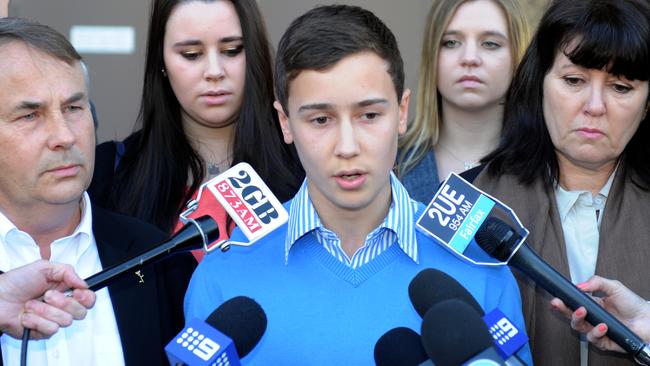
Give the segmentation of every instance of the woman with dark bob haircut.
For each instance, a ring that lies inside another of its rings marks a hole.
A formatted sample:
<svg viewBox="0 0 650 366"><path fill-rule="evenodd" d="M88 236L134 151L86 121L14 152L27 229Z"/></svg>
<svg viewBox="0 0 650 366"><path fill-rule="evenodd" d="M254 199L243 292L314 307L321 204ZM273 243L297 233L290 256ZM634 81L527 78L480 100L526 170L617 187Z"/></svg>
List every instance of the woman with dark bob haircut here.
<svg viewBox="0 0 650 366"><path fill-rule="evenodd" d="M650 10L647 0L562 0L553 2L544 15L537 31L515 75L507 97L504 115L504 130L499 147L485 159L487 166L474 181L478 186L502 200L514 210L531 233L527 242L542 258L576 284L582 283L595 274L620 280L645 299L650 298L650 226L648 222L650 203L650 125L648 121L648 81L650 77ZM549 309L550 295L522 275L519 279L524 312L535 363L539 365L578 365L588 357L589 365L619 365L634 362L624 355L600 351L583 343L562 315Z"/></svg>
<svg viewBox="0 0 650 366"><path fill-rule="evenodd" d="M276 114L272 105L274 99L271 52L264 22L255 0L153 0L148 36L140 116L141 128L122 143L107 142L98 147L96 174L90 189L93 202L152 223L168 233L178 224L178 216L187 201L193 197L201 184L239 162L249 162L281 201L288 200L297 191L304 174L293 148L283 143ZM207 212L218 220L221 227L231 225L223 209L214 201L207 204ZM229 231L224 229L221 234L227 236Z"/></svg>

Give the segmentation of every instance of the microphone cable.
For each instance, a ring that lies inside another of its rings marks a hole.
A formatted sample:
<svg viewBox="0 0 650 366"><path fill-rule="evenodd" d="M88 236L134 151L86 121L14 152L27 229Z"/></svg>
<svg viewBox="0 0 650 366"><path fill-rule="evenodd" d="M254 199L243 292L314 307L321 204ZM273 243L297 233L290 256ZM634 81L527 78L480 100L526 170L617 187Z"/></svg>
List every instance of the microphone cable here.
<svg viewBox="0 0 650 366"><path fill-rule="evenodd" d="M32 331L28 328L24 328L21 344L20 359L20 366L26 366L27 352L27 347L30 335L30 331Z"/></svg>

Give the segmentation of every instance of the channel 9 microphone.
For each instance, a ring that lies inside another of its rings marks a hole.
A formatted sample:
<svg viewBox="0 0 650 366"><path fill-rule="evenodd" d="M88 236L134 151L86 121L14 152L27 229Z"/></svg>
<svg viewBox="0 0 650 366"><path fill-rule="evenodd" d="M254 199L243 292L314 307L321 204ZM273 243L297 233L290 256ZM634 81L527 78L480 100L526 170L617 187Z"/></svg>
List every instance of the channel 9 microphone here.
<svg viewBox="0 0 650 366"><path fill-rule="evenodd" d="M479 314L483 315L484 311L483 309L469 291L462 286L458 281L446 273L432 268L421 270L409 283L408 291L409 297L413 306L422 318L430 308L436 304L443 301L453 299L457 299L462 301L473 307Z"/></svg>
<svg viewBox="0 0 650 366"><path fill-rule="evenodd" d="M408 289L410 300L420 317L424 317L427 311L436 304L445 300L458 299L471 305L478 313L482 314L483 310L471 294L454 279L442 271L431 269L426 269L419 272L410 283ZM410 328L398 327L390 330L380 337L375 346L374 351L375 361L378 366L417 366L431 365L432 363L423 347L421 336Z"/></svg>
<svg viewBox="0 0 650 366"><path fill-rule="evenodd" d="M646 346L643 340L603 308L590 297L582 292L567 279L543 260L529 247L524 243L514 252L521 238L517 232L501 220L494 217L488 217L477 232L475 240L486 253L499 260L505 262L510 258L508 264L524 273L552 295L561 299L570 309L574 310L583 305L587 311L586 320L593 325L604 323L608 326L607 336L634 357L636 361L644 365L650 365L650 348Z"/></svg>
<svg viewBox="0 0 650 366"><path fill-rule="evenodd" d="M515 354L527 344L529 338L515 326L499 309L495 309L486 314L482 308L470 292L455 279L446 273L435 269L430 268L420 271L411 282L408 289L410 299L417 312L423 317L429 309L438 303L448 300L459 300L470 306L481 316L491 335L497 351L507 366L518 366L526 364Z"/></svg>
<svg viewBox="0 0 650 366"><path fill-rule="evenodd" d="M427 354L436 366L479 365L505 365L494 347L491 334L480 316L473 307L460 300L444 300L434 305L428 310L423 319L421 334L423 346Z"/></svg>
<svg viewBox="0 0 650 366"><path fill-rule="evenodd" d="M191 320L186 326L165 348L170 364L174 366L185 365L193 366L224 365L236 366L240 365L240 359L246 356L257 344L266 330L267 322L266 316L260 305L248 297L238 296L223 303L209 315L205 322L198 319Z"/></svg>

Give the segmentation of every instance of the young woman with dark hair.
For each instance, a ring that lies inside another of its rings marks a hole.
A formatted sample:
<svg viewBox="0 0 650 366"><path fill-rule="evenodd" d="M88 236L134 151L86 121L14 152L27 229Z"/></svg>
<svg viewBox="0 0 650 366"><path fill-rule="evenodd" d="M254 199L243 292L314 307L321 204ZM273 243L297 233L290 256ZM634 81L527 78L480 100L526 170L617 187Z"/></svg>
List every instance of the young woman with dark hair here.
<svg viewBox="0 0 650 366"><path fill-rule="evenodd" d="M144 83L139 120L142 128L121 143L108 142L98 146L98 163L100 172L95 176L90 191L95 202L122 213L148 221L169 232L174 228L185 203L193 197L202 183L239 162L249 162L281 201L289 199L297 190L304 174L292 148L282 143L277 116L272 105L274 99L271 52L263 20L254 0L229 1L225 0L204 1L192 0L154 0L148 36ZM221 219L220 226L225 225L226 217L224 210L215 203L208 211Z"/></svg>
<svg viewBox="0 0 650 366"><path fill-rule="evenodd" d="M486 158L487 166L476 178L475 184L503 201L514 210L531 233L527 242L544 260L577 284L585 281L595 274L620 280L645 299L650 297L650 271L646 261L650 254L650 226L646 223L650 204L650 164L646 161L650 153L650 123L648 115L650 67L650 6L646 0L573 0L554 1L544 15L538 29L514 77L505 105L504 133L498 148ZM530 281L522 280L520 284L525 315L535 363L542 365L562 364L576 365L589 359L589 365L619 365L634 362L621 355L590 349L561 317L549 310L550 295Z"/></svg>

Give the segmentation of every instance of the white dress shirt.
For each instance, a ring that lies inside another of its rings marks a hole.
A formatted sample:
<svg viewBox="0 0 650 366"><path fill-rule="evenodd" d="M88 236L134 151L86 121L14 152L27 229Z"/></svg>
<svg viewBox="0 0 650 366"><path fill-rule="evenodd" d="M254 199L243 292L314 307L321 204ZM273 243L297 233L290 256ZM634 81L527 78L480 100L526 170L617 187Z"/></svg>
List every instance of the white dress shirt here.
<svg viewBox="0 0 650 366"><path fill-rule="evenodd" d="M555 193L566 246L567 255L572 283L576 284L586 281L594 275L598 257L599 239L599 229L608 195L615 175L615 170L606 183L595 196L589 191L567 191L558 184ZM584 338L581 342L581 366L587 366L588 346L587 342Z"/></svg>
<svg viewBox="0 0 650 366"><path fill-rule="evenodd" d="M96 293L96 302L93 308L89 310L85 319L80 321L74 321L71 326L61 329L48 340L29 341L27 359L29 365L57 366L61 365L114 366L124 365L123 351L114 312L108 290L104 288ZM81 278L86 278L102 270L95 239L92 230L92 215L89 197L84 193L81 206L82 210L80 224L71 235L51 242L51 261L72 265ZM0 270L6 271L41 259L39 248L31 236L18 228L0 211ZM3 365L19 365L21 341L4 334L0 339Z"/></svg>

